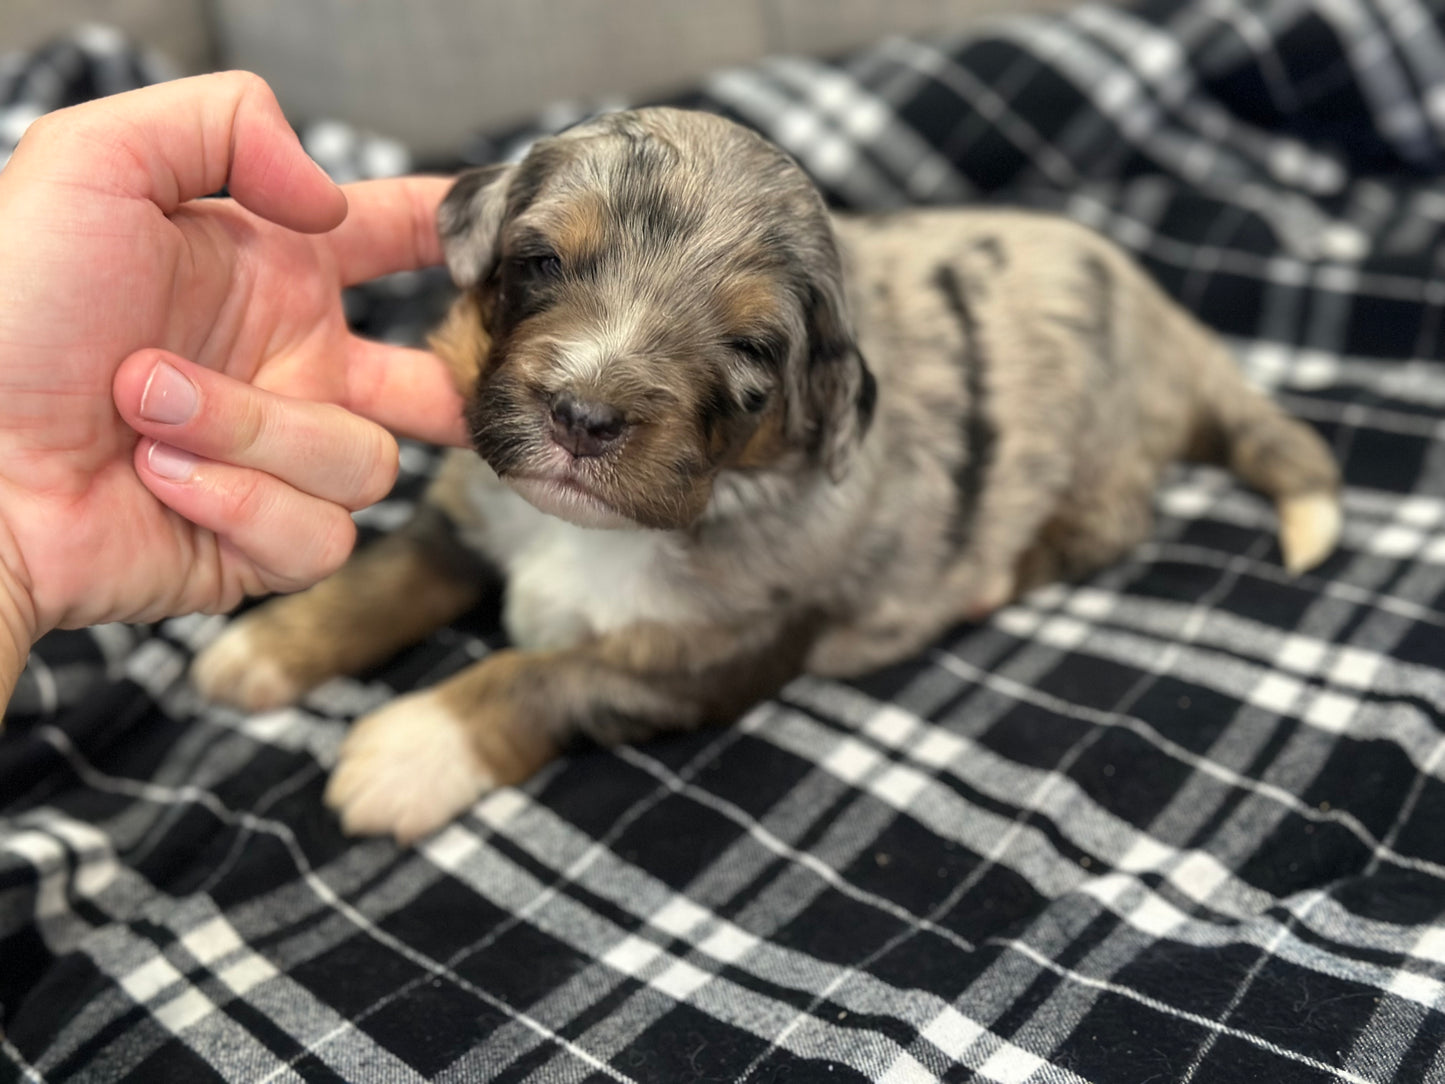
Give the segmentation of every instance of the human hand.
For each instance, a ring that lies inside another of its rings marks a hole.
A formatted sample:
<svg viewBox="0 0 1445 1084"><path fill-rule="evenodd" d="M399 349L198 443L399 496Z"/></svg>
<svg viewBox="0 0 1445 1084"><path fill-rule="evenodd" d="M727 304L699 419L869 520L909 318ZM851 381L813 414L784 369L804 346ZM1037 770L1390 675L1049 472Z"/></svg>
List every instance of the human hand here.
<svg viewBox="0 0 1445 1084"><path fill-rule="evenodd" d="M0 175L0 223L7 249L0 265L0 693L3 704L30 643L49 628L231 608L246 594L299 588L337 568L355 541L349 512L383 496L396 476L396 446L384 428L440 442L464 443L459 398L441 362L428 353L368 343L348 333L340 303L341 287L382 274L441 262L432 219L448 182L423 178L349 186L344 196L305 155L266 85L254 75L231 73L177 81L61 111L35 122ZM197 199L227 184L233 199Z"/></svg>

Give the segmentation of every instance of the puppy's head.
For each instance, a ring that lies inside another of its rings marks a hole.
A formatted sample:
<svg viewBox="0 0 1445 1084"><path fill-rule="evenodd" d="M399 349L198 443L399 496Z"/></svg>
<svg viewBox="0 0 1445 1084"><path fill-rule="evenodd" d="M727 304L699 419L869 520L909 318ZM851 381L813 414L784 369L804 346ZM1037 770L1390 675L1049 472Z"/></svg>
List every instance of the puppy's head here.
<svg viewBox="0 0 1445 1084"><path fill-rule="evenodd" d="M475 445L494 470L539 508L584 525L674 528L690 525L705 509L720 470L753 468L820 469L839 480L871 418L874 387L848 326L838 254L823 201L796 164L762 138L715 115L658 109L610 115L537 144L521 163L471 171L460 177L440 208L439 223L450 270L464 293L437 343L456 367L478 369L466 412Z"/></svg>

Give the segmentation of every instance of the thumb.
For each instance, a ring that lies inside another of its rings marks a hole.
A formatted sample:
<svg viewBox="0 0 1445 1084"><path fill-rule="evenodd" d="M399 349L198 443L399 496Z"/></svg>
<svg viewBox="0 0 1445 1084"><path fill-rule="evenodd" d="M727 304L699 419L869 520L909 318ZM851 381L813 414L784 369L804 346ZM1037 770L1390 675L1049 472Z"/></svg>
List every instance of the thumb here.
<svg viewBox="0 0 1445 1084"><path fill-rule="evenodd" d="M6 171L75 185L107 195L149 200L168 215L184 202L227 188L238 203L269 221L303 232L323 232L337 226L346 216L346 198L305 153L268 85L252 72L227 72L178 80L93 101L43 116L25 133Z"/></svg>

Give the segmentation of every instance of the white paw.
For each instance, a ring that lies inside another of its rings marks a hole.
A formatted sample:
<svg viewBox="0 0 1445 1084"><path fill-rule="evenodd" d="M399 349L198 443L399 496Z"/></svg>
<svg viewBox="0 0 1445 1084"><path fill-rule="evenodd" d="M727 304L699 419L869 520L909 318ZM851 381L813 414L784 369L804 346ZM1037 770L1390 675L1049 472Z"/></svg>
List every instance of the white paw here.
<svg viewBox="0 0 1445 1084"><path fill-rule="evenodd" d="M326 804L339 814L347 834L389 834L405 845L453 820L495 784L482 767L468 739L464 726L433 693L424 692L402 697L357 722L345 740L325 795Z"/></svg>
<svg viewBox="0 0 1445 1084"><path fill-rule="evenodd" d="M192 663L191 681L207 699L233 705L250 712L269 711L295 703L306 690L286 673L278 660L258 647L255 635L245 622L230 624Z"/></svg>
<svg viewBox="0 0 1445 1084"><path fill-rule="evenodd" d="M1287 570L1294 574L1303 573L1320 564L1334 549L1342 527L1342 511L1336 494L1314 493L1281 499L1278 506L1280 521L1280 542Z"/></svg>

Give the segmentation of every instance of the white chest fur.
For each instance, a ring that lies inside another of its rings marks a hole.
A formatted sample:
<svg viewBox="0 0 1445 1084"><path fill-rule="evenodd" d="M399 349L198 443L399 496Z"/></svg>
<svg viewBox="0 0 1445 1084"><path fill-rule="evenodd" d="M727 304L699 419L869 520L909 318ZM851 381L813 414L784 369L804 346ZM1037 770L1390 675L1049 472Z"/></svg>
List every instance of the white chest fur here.
<svg viewBox="0 0 1445 1084"><path fill-rule="evenodd" d="M612 631L643 620L682 624L698 617L698 598L689 585L679 541L665 531L585 529L539 511L487 472L469 487L469 496L480 516L480 523L464 532L467 540L495 561L507 577L502 622L513 643L526 649L565 648L590 635Z"/></svg>

